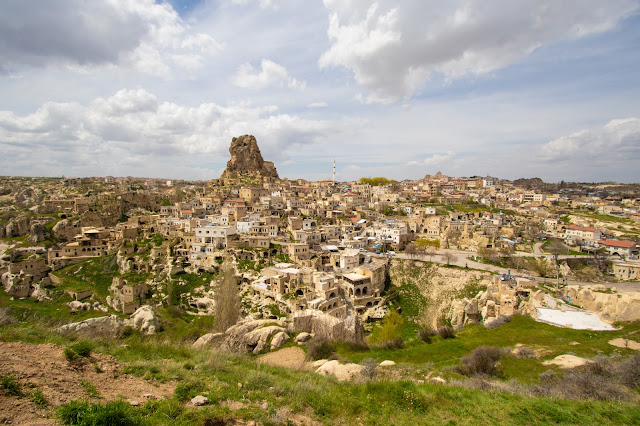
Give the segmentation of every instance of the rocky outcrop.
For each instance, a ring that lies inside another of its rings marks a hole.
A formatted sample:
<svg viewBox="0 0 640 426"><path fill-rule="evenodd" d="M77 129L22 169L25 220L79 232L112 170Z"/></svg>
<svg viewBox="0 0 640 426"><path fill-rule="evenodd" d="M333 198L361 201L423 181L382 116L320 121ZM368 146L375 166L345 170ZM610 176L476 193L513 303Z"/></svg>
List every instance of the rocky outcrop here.
<svg viewBox="0 0 640 426"><path fill-rule="evenodd" d="M272 337L281 332L285 332L287 328L283 320L248 320L237 324L227 329L225 333L227 336L222 346L228 350L234 351L259 353L264 350Z"/></svg>
<svg viewBox="0 0 640 426"><path fill-rule="evenodd" d="M28 239L29 242L36 243L43 241L49 238L49 233L47 229L43 224L36 222L31 225L29 234Z"/></svg>
<svg viewBox="0 0 640 426"><path fill-rule="evenodd" d="M489 327L499 318L516 314L528 315L535 318L537 314L536 308L546 306L551 303L557 303L554 299L540 291L533 292L529 287L500 282L488 285L486 291L479 292L475 297L453 300L447 315L454 329L458 330L469 324L483 324Z"/></svg>
<svg viewBox="0 0 640 426"><path fill-rule="evenodd" d="M324 339L332 341L341 341L353 343L361 343L364 338L364 329L358 317L359 316L350 316L343 319L340 319L316 310L305 310L294 313L292 326L293 332L298 333L304 332L313 333L316 339Z"/></svg>
<svg viewBox="0 0 640 426"><path fill-rule="evenodd" d="M92 318L79 322L64 325L58 328L58 331L63 334L74 333L90 336L101 336L113 338L125 327L125 320L121 319L114 315L101 317Z"/></svg>
<svg viewBox="0 0 640 426"><path fill-rule="evenodd" d="M155 312L151 306L145 305L139 308L133 313L128 321L128 325L136 329L145 334L153 334L160 330L158 319Z"/></svg>
<svg viewBox="0 0 640 426"><path fill-rule="evenodd" d="M564 293L565 299L572 304L579 306L586 310L596 313L604 321L612 323L619 321L635 321L640 319L640 293L619 293L608 289L601 285L585 286L570 285L565 288Z"/></svg>
<svg viewBox="0 0 640 426"><path fill-rule="evenodd" d="M231 159L227 162L227 166L220 179L231 178L236 178L243 175L252 176L278 178L277 172L273 163L268 161L264 161L257 143L256 138L252 135L245 135L233 138L229 151L231 155Z"/></svg>
<svg viewBox="0 0 640 426"><path fill-rule="evenodd" d="M198 349L216 343L214 342L219 342L225 338L225 333L207 333L196 340L192 345L193 349Z"/></svg>
<svg viewBox="0 0 640 426"><path fill-rule="evenodd" d="M102 336L114 338L126 327L131 327L145 334L153 334L161 329L155 312L151 306L146 305L141 307L133 313L129 319L122 319L114 315L92 318L79 322L63 325L56 330L62 334L75 333L90 336Z"/></svg>
<svg viewBox="0 0 640 426"><path fill-rule="evenodd" d="M290 340L290 336L285 332L283 331L278 333L276 333L271 342L271 350L276 350L283 346L285 344Z"/></svg>
<svg viewBox="0 0 640 426"><path fill-rule="evenodd" d="M6 226L5 231L6 237L16 237L28 234L30 229L29 224L29 220L25 217L11 218Z"/></svg>

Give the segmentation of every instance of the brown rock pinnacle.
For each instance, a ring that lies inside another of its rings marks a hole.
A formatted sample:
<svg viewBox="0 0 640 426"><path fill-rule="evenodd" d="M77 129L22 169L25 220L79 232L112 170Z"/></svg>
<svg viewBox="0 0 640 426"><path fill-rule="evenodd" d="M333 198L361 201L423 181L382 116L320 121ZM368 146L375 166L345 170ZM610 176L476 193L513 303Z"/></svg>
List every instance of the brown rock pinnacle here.
<svg viewBox="0 0 640 426"><path fill-rule="evenodd" d="M238 177L242 175L265 177L279 178L273 162L263 160L260 150L257 144L256 138L252 135L245 135L237 137L233 137L229 151L232 158L228 161L226 170L222 174L221 179Z"/></svg>

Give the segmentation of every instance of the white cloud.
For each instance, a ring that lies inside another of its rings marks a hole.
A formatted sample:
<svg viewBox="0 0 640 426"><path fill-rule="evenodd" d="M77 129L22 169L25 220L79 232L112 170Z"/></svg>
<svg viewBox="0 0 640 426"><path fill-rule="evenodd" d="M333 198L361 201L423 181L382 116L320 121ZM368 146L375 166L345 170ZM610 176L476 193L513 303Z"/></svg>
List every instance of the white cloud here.
<svg viewBox="0 0 640 426"><path fill-rule="evenodd" d="M586 163L599 163L603 164L621 160L627 162L636 160L640 161L640 118L628 118L612 120L602 127L578 131L568 136L564 136L551 141L542 146L543 157L548 160L555 160L580 161Z"/></svg>
<svg viewBox="0 0 640 426"><path fill-rule="evenodd" d="M631 15L639 6L635 0L615 0L604 2L597 0L572 0L560 2L543 2L532 0L502 0L489 2L478 0L437 1L409 0L401 2L382 0L373 3L363 0L325 0L324 4L330 11L328 35L332 43L319 59L319 67L340 66L351 69L357 82L369 92L367 100L371 102L392 102L404 97L409 97L425 83L435 71L454 79L469 74L482 74L513 64L543 44L605 31L614 27L620 19Z"/></svg>
<svg viewBox="0 0 640 426"><path fill-rule="evenodd" d="M306 88L306 83L297 80L289 75L285 67L267 59L262 59L261 64L261 68L258 72L251 64L247 63L240 66L233 78L233 84L239 87L251 89L261 89L275 85L285 85L291 89L300 90Z"/></svg>
<svg viewBox="0 0 640 426"><path fill-rule="evenodd" d="M9 111L0 111L0 150L3 154L0 167L5 173L20 174L20 170L25 170L34 175L52 174L49 170L63 170L65 174L108 174L115 169L130 175L132 169L157 176L174 175L172 167L167 168L167 164L180 163L185 177L192 175L188 171L190 164L197 168L204 158L220 163L226 160L228 146L232 137L248 133L255 135L266 158L271 160L288 159L286 151L291 146L318 143L351 127L351 123L310 120L287 114L279 114L275 106L253 106L249 104L235 104L223 106L212 103L205 103L192 107L166 102L160 102L154 94L139 88L131 90L121 90L107 98L98 98L86 104L49 102L42 105L33 113L21 116Z"/></svg>
<svg viewBox="0 0 640 426"><path fill-rule="evenodd" d="M314 102L310 104L307 106L310 108L323 108L328 107L328 103L324 102Z"/></svg>
<svg viewBox="0 0 640 426"><path fill-rule="evenodd" d="M261 9L271 8L274 9L278 9L278 7L274 0L258 0L259 5ZM232 0L232 3L235 4L242 5L246 5L250 3L250 0Z"/></svg>
<svg viewBox="0 0 640 426"><path fill-rule="evenodd" d="M422 165L425 166L435 166L450 163L455 159L456 155L455 151L448 151L444 154L435 154L420 161L411 161L407 163L410 166Z"/></svg>
<svg viewBox="0 0 640 426"><path fill-rule="evenodd" d="M9 0L3 3L3 12L0 16L0 71L8 72L25 66L40 67L51 65L62 65L81 71L102 66L120 66L155 75L169 76L171 65L190 68L199 65L202 59L221 50L222 46L208 34L193 32L167 3L157 3L153 0L96 0L89 2L78 0L51 0L36 3L22 0ZM191 60L185 60L186 55L191 55Z"/></svg>

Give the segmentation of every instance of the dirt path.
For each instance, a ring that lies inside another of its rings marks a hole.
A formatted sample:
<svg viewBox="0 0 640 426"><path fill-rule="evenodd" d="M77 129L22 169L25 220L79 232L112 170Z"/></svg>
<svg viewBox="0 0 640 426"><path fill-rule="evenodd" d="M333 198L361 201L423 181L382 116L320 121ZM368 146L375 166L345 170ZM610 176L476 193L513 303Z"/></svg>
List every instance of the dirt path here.
<svg viewBox="0 0 640 426"><path fill-rule="evenodd" d="M34 345L18 342L0 342L0 376L11 375L19 385L22 392L27 395L38 389L43 393L48 403L46 408L37 407L28 396L21 397L11 396L0 390L0 423L12 422L14 424L53 424L54 408L75 399L85 399L95 402L102 402L121 399L138 401L143 404L150 394L156 399L172 397L175 383L152 383L131 375L122 373L124 366L112 357L101 354L92 354L89 360L82 359L78 362L68 362L63 354L63 348L52 344Z"/></svg>
<svg viewBox="0 0 640 426"><path fill-rule="evenodd" d="M265 354L259 357L257 361L259 363L296 369L301 369L304 367L306 354L305 354L304 350L298 347L288 347L283 349Z"/></svg>

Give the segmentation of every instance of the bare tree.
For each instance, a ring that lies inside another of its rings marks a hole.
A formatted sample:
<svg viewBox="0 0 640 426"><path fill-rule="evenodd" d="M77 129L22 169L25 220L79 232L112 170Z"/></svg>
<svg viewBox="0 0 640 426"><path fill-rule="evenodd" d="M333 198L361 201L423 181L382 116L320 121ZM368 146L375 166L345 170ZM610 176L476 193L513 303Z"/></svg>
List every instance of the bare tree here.
<svg viewBox="0 0 640 426"><path fill-rule="evenodd" d="M410 257L408 258L414 259L418 253L418 249L415 243L409 243L405 248L405 254Z"/></svg>
<svg viewBox="0 0 640 426"><path fill-rule="evenodd" d="M448 267L452 261L455 260L455 256L450 252L449 251L445 251L442 255Z"/></svg>
<svg viewBox="0 0 640 426"><path fill-rule="evenodd" d="M240 314L240 304L237 281L235 274L235 270L231 258L226 258L222 265L220 277L214 286L214 307L215 327L217 331L223 332L238 321Z"/></svg>

